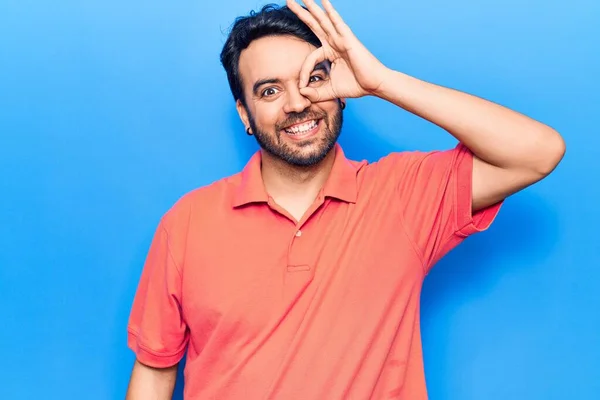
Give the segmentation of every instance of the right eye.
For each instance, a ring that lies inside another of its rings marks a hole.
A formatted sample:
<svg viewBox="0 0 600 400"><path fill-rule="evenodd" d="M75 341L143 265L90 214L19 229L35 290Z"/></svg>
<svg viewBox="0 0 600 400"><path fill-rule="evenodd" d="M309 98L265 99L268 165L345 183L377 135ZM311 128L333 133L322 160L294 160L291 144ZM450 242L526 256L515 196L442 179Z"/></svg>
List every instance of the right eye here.
<svg viewBox="0 0 600 400"><path fill-rule="evenodd" d="M261 93L263 97L268 97L276 94L277 93L277 89L270 87L272 88L268 88L262 91L262 93Z"/></svg>

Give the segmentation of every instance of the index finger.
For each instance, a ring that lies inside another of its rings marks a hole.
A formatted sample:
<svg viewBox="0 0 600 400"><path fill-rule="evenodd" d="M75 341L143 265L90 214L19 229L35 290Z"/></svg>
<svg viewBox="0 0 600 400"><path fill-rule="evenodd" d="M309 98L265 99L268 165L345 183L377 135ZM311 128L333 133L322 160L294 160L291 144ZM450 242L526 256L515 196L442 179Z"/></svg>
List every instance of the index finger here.
<svg viewBox="0 0 600 400"><path fill-rule="evenodd" d="M323 47L322 47L312 52L305 60L301 68L299 79L299 88L303 88L307 86L311 74L317 65L322 62L326 60L326 56Z"/></svg>

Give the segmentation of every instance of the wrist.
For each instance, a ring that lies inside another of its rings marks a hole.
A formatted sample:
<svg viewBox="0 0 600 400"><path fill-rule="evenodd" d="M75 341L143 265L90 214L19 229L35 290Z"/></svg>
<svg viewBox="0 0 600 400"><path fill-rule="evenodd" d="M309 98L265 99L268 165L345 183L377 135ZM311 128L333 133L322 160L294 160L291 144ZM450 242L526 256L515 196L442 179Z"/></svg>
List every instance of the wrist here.
<svg viewBox="0 0 600 400"><path fill-rule="evenodd" d="M399 72L392 69L386 67L381 73L380 83L376 89L371 93L372 95L388 101L391 101L393 97L397 97L393 94L402 86L402 81L406 76Z"/></svg>

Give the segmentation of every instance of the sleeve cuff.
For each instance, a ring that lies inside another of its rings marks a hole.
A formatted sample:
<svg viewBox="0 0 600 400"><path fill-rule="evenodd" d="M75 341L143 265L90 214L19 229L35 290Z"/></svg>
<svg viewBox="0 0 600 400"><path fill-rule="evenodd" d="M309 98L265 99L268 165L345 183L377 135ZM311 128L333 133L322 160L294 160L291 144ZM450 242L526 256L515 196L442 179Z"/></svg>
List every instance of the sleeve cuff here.
<svg viewBox="0 0 600 400"><path fill-rule="evenodd" d="M472 194L473 155L469 149L462 144L459 144L458 159L455 164L457 169L455 191L457 210L456 219L456 234L463 237L467 237L473 234L487 230L492 224L499 212L504 201L495 204L480 210L474 213L472 211L472 203L473 199Z"/></svg>
<svg viewBox="0 0 600 400"><path fill-rule="evenodd" d="M160 354L152 350L140 343L139 337L129 329L127 342L129 347L135 354L139 362L150 367L159 368L165 368L173 366L179 363L185 354L186 348L185 344L174 353Z"/></svg>

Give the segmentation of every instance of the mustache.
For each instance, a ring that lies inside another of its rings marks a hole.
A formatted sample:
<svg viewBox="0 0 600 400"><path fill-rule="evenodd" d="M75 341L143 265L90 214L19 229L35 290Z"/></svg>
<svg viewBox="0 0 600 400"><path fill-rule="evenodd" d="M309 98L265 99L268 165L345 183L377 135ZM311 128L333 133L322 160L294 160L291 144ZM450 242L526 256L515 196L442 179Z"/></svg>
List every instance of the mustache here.
<svg viewBox="0 0 600 400"><path fill-rule="evenodd" d="M311 111L307 110L299 113L291 113L286 120L282 121L283 122L277 124L277 129L280 130L295 124L307 120L316 119L322 119L326 118L327 114L323 113L318 113Z"/></svg>

